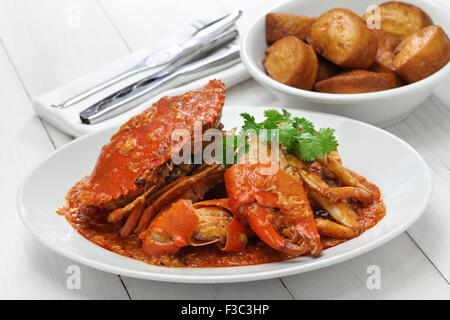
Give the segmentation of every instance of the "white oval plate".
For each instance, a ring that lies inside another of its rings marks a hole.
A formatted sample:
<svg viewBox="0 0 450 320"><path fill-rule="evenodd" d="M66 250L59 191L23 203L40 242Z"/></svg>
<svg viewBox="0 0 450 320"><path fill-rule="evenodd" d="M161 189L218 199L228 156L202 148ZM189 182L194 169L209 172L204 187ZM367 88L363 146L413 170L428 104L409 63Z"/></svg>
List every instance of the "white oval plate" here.
<svg viewBox="0 0 450 320"><path fill-rule="evenodd" d="M332 265L362 254L381 245L394 238L414 223L424 211L429 201L432 183L429 169L422 157L408 144L387 132L367 124L338 116L291 109L287 110L296 116L305 117L313 122L317 127L334 127L340 144L339 150L345 166L362 175L380 187L387 210L387 215L377 225L360 236L335 247L325 250L319 258L303 257L281 262L241 267L217 268L170 268L153 266L113 253L94 244L83 237L66 222L65 218L56 214L55 210L64 203L65 194L74 183L93 169L102 146L107 142L116 129L109 129L83 137L68 144L51 155L29 174L18 191L17 204L20 217L28 229L44 244L58 253L85 265L108 272L138 278L172 282L211 283L238 282L272 278L300 273ZM240 127L242 123L240 112L247 112L255 116L258 122L264 120L263 112L268 107L224 107L222 121L226 128Z"/></svg>

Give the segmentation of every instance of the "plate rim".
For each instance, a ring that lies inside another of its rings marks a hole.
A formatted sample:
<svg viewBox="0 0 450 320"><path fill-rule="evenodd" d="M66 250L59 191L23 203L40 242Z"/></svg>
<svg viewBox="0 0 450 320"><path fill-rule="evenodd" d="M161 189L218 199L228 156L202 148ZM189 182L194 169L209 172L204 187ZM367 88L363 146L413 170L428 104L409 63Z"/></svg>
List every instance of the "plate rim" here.
<svg viewBox="0 0 450 320"><path fill-rule="evenodd" d="M286 107L285 109L297 112L305 112L357 123L375 130L382 134L385 134L402 144L413 153L422 164L425 169L425 177L428 187L420 208L403 224L393 229L388 233L369 243L325 260L305 265L295 265L279 270L269 270L246 274L220 275L200 275L168 274L161 272L131 270L113 266L64 250L35 231L28 220L22 207L22 200L24 188L30 176L44 163L73 144L78 143L95 135L100 135L104 132L115 128L105 128L78 138L55 150L30 169L24 177L17 191L16 200L17 211L20 219L28 230L40 243L59 254L67 258L98 270L139 279L179 283L228 283L245 282L277 278L293 275L315 270L342 262L366 253L394 239L414 224L423 214L428 207L430 202L433 185L430 169L424 158L407 142L387 131L373 125L357 120L337 115L321 112ZM284 107L268 106L244 106L226 106L223 108L232 109L261 108L282 109ZM246 266L222 267L227 269L232 268L245 268ZM179 268L180 270L187 269L191 270L194 268ZM205 269L221 269L219 268L201 268Z"/></svg>

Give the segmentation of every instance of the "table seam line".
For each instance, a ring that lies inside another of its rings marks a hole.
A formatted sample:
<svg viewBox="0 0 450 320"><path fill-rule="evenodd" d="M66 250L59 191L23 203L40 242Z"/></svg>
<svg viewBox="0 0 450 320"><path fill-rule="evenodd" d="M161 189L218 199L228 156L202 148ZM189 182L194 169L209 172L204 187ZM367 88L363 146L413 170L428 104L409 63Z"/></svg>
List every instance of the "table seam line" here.
<svg viewBox="0 0 450 320"><path fill-rule="evenodd" d="M293 300L298 300L300 299L296 299L296 298L289 288L285 283L282 278L278 278L280 281L282 285L288 292L292 299Z"/></svg>
<svg viewBox="0 0 450 320"><path fill-rule="evenodd" d="M229 13L229 9L228 11L227 8L223 5L221 0L216 0L215 3L216 1L216 5L217 3L219 7L227 14Z"/></svg>
<svg viewBox="0 0 450 320"><path fill-rule="evenodd" d="M117 275L120 281L124 288L129 299L130 300L134 300L131 296L131 295L128 290L121 276L122 275Z"/></svg>
<svg viewBox="0 0 450 320"><path fill-rule="evenodd" d="M437 271L447 284L450 285L450 282L435 264L428 256L426 253L414 238L409 232L410 231L406 231L406 233L408 236L422 253L431 264Z"/></svg>
<svg viewBox="0 0 450 320"><path fill-rule="evenodd" d="M130 53L132 53L134 51L125 39L125 38L115 23L112 18L102 4L101 1L97 0L96 2L107 18L107 19L113 28L117 33L119 37L127 48L129 52Z"/></svg>
<svg viewBox="0 0 450 320"><path fill-rule="evenodd" d="M448 170L446 171L450 171L450 167L445 163L433 149L428 146L428 145L423 139L420 134L416 132L416 130L405 121L405 124L418 138L428 149L435 157L435 158L439 160L439 162ZM413 117L414 117L416 121L418 121L420 124L420 117L419 117L414 113L410 116ZM429 130L429 134L435 138L435 135L430 131ZM427 163L428 165L428 160Z"/></svg>
<svg viewBox="0 0 450 320"><path fill-rule="evenodd" d="M111 25L114 30L117 34L127 49L129 53L130 53L134 52L124 37L115 23L102 4L101 1L97 0L96 2L99 7ZM122 275L117 275L129 299L130 300L134 300L131 295L126 285L121 276Z"/></svg>
<svg viewBox="0 0 450 320"><path fill-rule="evenodd" d="M28 99L29 103L31 103L31 97L30 93L27 88L23 79L21 76L19 71L2 38L0 38L0 45L4 51L7 59L20 83L23 90ZM54 150L58 149L57 148L55 143L53 139L49 133L48 129L43 120L41 117L38 117L41 124Z"/></svg>
<svg viewBox="0 0 450 320"><path fill-rule="evenodd" d="M431 94L431 99L437 100L436 101L437 103L441 105L445 109L450 112L450 111L447 105L434 93Z"/></svg>
<svg viewBox="0 0 450 320"><path fill-rule="evenodd" d="M19 80L23 89L29 101L31 101L31 96L28 90L27 89L25 84L13 60L2 38L0 38L0 45L3 49L5 52L6 56L14 71L14 72Z"/></svg>

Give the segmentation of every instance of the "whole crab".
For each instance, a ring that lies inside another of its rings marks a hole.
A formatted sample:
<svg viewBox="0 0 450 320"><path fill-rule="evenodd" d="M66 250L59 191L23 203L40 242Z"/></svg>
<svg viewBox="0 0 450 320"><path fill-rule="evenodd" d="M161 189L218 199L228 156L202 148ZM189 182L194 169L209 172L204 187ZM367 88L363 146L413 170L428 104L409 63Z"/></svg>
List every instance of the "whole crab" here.
<svg viewBox="0 0 450 320"><path fill-rule="evenodd" d="M119 131L112 136L109 143L102 148L101 153L91 174L85 177L72 187L66 197L69 202L76 202L82 205L118 211L113 213L112 221L117 222L130 212L134 213L134 226L139 221L140 215L137 211L143 212L145 199L156 191L173 181L192 172L195 166L191 164L184 164L176 165L171 161L172 156L181 150L187 141L179 141L172 138L172 133L178 130L186 130L193 133L195 122L201 122L202 132L209 128L218 126L225 98L225 86L220 80L211 80L208 84L201 88L176 96L164 97L140 114L133 117L120 127ZM141 230L147 226L142 222ZM152 218L147 215L146 221Z"/></svg>

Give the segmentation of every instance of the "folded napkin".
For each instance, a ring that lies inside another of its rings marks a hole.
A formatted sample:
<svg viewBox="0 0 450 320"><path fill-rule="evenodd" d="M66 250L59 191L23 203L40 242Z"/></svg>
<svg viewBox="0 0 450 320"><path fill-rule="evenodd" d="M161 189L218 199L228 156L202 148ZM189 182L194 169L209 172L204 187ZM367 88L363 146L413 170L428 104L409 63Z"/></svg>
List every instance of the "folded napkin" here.
<svg viewBox="0 0 450 320"><path fill-rule="evenodd" d="M126 86L156 71L157 69L139 73L139 74L119 82L65 109L58 109L51 106L60 103L87 89L112 77L130 68L140 61L150 53L166 46L174 41L178 42L187 38L196 30L191 26L183 29L183 32L174 36L148 48L143 49L116 61L110 65L102 69L79 78L67 84L32 99L32 106L37 114L51 124L60 130L74 137L78 137L107 128L117 126L125 122L131 117L141 112L163 96L174 95L203 86L207 83L209 79L219 79L223 81L228 89L229 88L249 78L250 76L241 63L222 71L204 77L176 88L171 89L150 98L136 107L121 114L115 117L96 124L82 124L78 113L101 99ZM203 19L206 23L218 17L212 17L209 19Z"/></svg>

